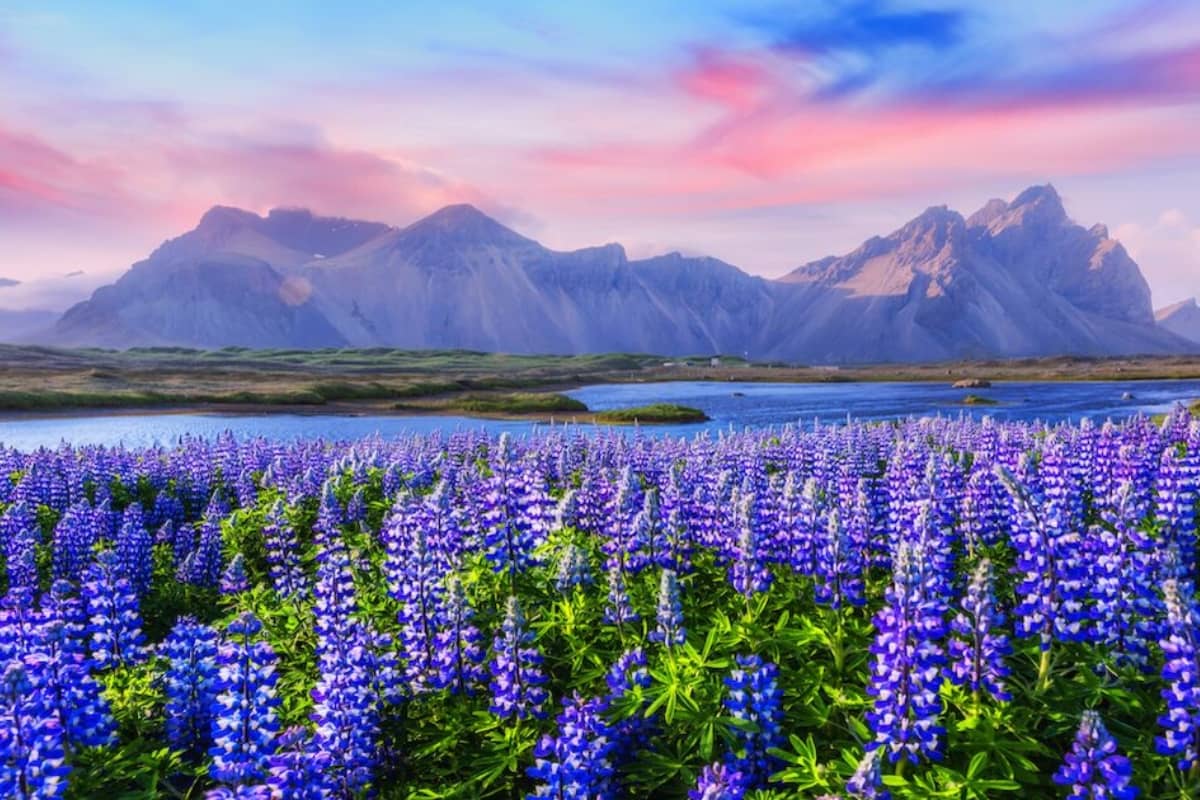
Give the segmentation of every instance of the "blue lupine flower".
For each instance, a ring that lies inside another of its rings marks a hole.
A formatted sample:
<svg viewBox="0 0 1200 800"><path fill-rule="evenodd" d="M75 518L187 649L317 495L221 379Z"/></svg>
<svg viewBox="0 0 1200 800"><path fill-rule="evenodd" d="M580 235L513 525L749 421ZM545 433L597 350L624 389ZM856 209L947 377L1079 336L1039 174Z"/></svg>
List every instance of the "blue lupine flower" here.
<svg viewBox="0 0 1200 800"><path fill-rule="evenodd" d="M43 691L35 688L28 675L26 666L18 659L8 663L0 680L0 796L17 800L51 800L65 795L69 770L65 758L62 724L47 704Z"/></svg>
<svg viewBox="0 0 1200 800"><path fill-rule="evenodd" d="M1012 543L1017 552L1016 567L1020 580L1017 587L1016 632L1019 637L1038 636L1041 649L1048 650L1055 639L1062 641L1080 641L1085 637L1084 622L1087 615L1084 605L1086 566L1082 558L1077 523L1077 499L1073 480L1064 474L1067 468L1062 443L1047 442L1041 474L1047 488L1040 488L1031 474L1022 483L1007 475L1006 485L1018 504L1013 519Z"/></svg>
<svg viewBox="0 0 1200 800"><path fill-rule="evenodd" d="M604 614L604 622L621 627L639 622L640 617L632 607L627 590L624 572L616 565L609 568L608 579L608 594Z"/></svg>
<svg viewBox="0 0 1200 800"><path fill-rule="evenodd" d="M936 571L934 565L927 563L921 545L901 541L894 557L894 579L886 594L887 603L875 617L876 636L871 648L873 659L868 694L875 698L874 707L865 717L877 737L867 745L868 749L886 748L893 763L903 756L916 763L921 755L939 759L943 729L937 724L942 708L939 692L942 679L943 654L939 643L944 635L943 608L931 586L938 578L925 575L926 571Z"/></svg>
<svg viewBox="0 0 1200 800"><path fill-rule="evenodd" d="M689 790L688 796L689 800L742 800L745 794L745 776L725 765L720 763L714 763L703 768L698 778L696 786Z"/></svg>
<svg viewBox="0 0 1200 800"><path fill-rule="evenodd" d="M818 602L827 604L835 610L845 605L860 606L866 603L862 578L864 548L854 546L841 522L840 513L832 508L827 514L825 524L817 537L815 597Z"/></svg>
<svg viewBox="0 0 1200 800"><path fill-rule="evenodd" d="M1200 483L1200 453L1189 448L1172 446L1163 451L1155 488L1156 515L1165 543L1175 547L1181 556L1178 575L1182 577L1193 576L1196 567L1194 556L1197 545L1196 506Z"/></svg>
<svg viewBox="0 0 1200 800"><path fill-rule="evenodd" d="M946 674L954 684L966 687L974 692L985 691L998 701L1006 701L1012 698L1003 685L1008 673L1004 660L1011 650L1006 636L1003 632L1004 615L997 609L993 589L992 567L989 560L983 558L974 570L961 604L961 610L950 623L949 659L950 667Z"/></svg>
<svg viewBox="0 0 1200 800"><path fill-rule="evenodd" d="M1095 798L1111 798L1115 800L1132 800L1138 796L1139 790L1131 784L1132 768L1129 760L1118 752L1117 744L1105 727L1098 713L1089 709L1083 713L1081 723L1071 750L1066 754L1063 765L1053 776L1053 781L1057 784L1071 787L1066 800L1091 800Z"/></svg>
<svg viewBox="0 0 1200 800"><path fill-rule="evenodd" d="M212 713L215 705L217 673L217 632L192 617L181 617L159 648L160 655L169 661L163 678L166 700L164 711L166 738L171 747L193 756L205 752L212 732Z"/></svg>
<svg viewBox="0 0 1200 800"><path fill-rule="evenodd" d="M647 702L643 696L638 706L625 709L625 716L612 724L610 736L612 743L610 759L614 767L619 770L634 762L638 752L650 746L650 740L657 727L656 719L645 716L644 709ZM612 665L606 677L609 692L602 702L605 711L611 710L613 704L627 700L631 693L649 688L651 681L645 653L640 647L625 651Z"/></svg>
<svg viewBox="0 0 1200 800"><path fill-rule="evenodd" d="M727 694L724 702L727 712L735 719L752 724L753 730L737 727L732 731L736 743L730 754L729 766L744 774L747 788L763 788L778 766L778 759L768 753L769 749L781 747L785 741L781 726L783 719L782 695L777 683L778 667L756 655L736 657L736 666L725 680Z"/></svg>
<svg viewBox="0 0 1200 800"><path fill-rule="evenodd" d="M647 666L648 662L645 652L640 647L625 651L612 665L606 678L611 700L623 697L636 687L644 689L650 687L651 679Z"/></svg>
<svg viewBox="0 0 1200 800"><path fill-rule="evenodd" d="M502 718L524 719L531 716L537 718L545 717L544 705L548 696L544 686L547 679L541 668L542 656L532 644L534 640L533 632L528 630L516 596L510 596L507 601L505 618L493 645L493 658L490 664L492 701L490 708L493 713Z"/></svg>
<svg viewBox="0 0 1200 800"><path fill-rule="evenodd" d="M87 568L82 589L89 619L88 630L92 660L98 669L105 669L124 664L140 663L146 656L137 599L127 578L123 575L115 552L110 549L101 552L94 563Z"/></svg>
<svg viewBox="0 0 1200 800"><path fill-rule="evenodd" d="M329 755L328 781L338 796L353 797L362 792L371 782L378 755L379 719L379 699L371 677L376 671L374 644L366 627L357 617L358 606L348 554L340 537L330 537L328 545L322 550L317 582L314 588L314 607L319 677L312 694L314 704L311 717L316 726L312 747Z"/></svg>
<svg viewBox="0 0 1200 800"><path fill-rule="evenodd" d="M144 597L149 591L153 572L153 561L152 556L153 540L146 527L140 505L134 503L125 510L117 536L115 548L123 573L128 579L132 589L138 598Z"/></svg>
<svg viewBox="0 0 1200 800"><path fill-rule="evenodd" d="M437 632L444 624L445 603L443 578L449 566L428 537L425 504L409 502L406 506L399 502L385 525L383 535L387 552L385 567L390 595L403 604L397 616L402 627L400 637L406 661L406 674L410 688L415 693L427 692L437 670L435 642Z"/></svg>
<svg viewBox="0 0 1200 800"><path fill-rule="evenodd" d="M686 633L678 583L674 571L669 569L664 569L661 575L656 616L656 629L649 634L650 640L670 647L683 644L686 640Z"/></svg>
<svg viewBox="0 0 1200 800"><path fill-rule="evenodd" d="M283 597L292 597L306 593L308 586L307 579L302 568L299 544L295 530L288 521L284 504L278 499L267 513L263 531L264 548L274 589Z"/></svg>
<svg viewBox="0 0 1200 800"><path fill-rule="evenodd" d="M40 627L34 650L23 657L29 678L61 725L64 744L72 748L100 747L116 743L116 724L100 683L90 674L86 658L72 629L76 627L49 610L46 614L48 618Z"/></svg>
<svg viewBox="0 0 1200 800"><path fill-rule="evenodd" d="M332 790L328 783L329 754L311 747L307 733L302 727L293 727L282 732L277 739L277 750L268 760L268 773L267 784L271 789L273 798L284 800L331 800Z"/></svg>
<svg viewBox="0 0 1200 800"><path fill-rule="evenodd" d="M847 781L845 790L850 797L860 800L889 800L891 794L882 788L882 749L875 749L867 751L857 765L855 771Z"/></svg>
<svg viewBox="0 0 1200 800"><path fill-rule="evenodd" d="M518 461L511 439L506 432L499 437L491 463L493 474L487 480L482 509L485 554L495 572L513 576L538 563L533 552L544 540L552 515L552 504L544 485L544 476Z"/></svg>
<svg viewBox="0 0 1200 800"><path fill-rule="evenodd" d="M1167 706L1167 713L1159 717L1159 723L1163 728L1163 735L1156 740L1156 749L1160 754L1178 756L1178 767L1185 772L1191 769L1200 757L1200 654L1197 649L1197 633L1200 620L1192 598L1184 595L1176 579L1167 579L1162 586L1167 614L1167 625L1161 645L1164 657L1162 676L1166 686L1161 692Z"/></svg>
<svg viewBox="0 0 1200 800"><path fill-rule="evenodd" d="M583 549L570 542L563 550L558 563L555 585L556 589L565 594L569 594L573 589L590 585L592 581L591 574L586 554Z"/></svg>
<svg viewBox="0 0 1200 800"><path fill-rule="evenodd" d="M276 654L268 643L255 640L263 626L253 614L245 612L230 623L226 631L226 640L218 647L214 705L212 712L212 738L210 774L215 781L232 786L260 783L265 779L268 760L274 751L276 734L279 728L278 711L280 700L277 694Z"/></svg>
<svg viewBox="0 0 1200 800"><path fill-rule="evenodd" d="M345 514L335 492L334 480L326 480L323 485L318 511L317 519L313 526L313 530L316 535L313 540L320 546L328 546L332 538L340 535L340 526L345 520Z"/></svg>
<svg viewBox="0 0 1200 800"><path fill-rule="evenodd" d="M600 704L594 700L584 700L577 695L563 699L564 711L557 717L558 731L556 736L543 735L534 750L535 764L527 770L528 777L540 782L529 798L553 798L557 800L608 800L614 796L611 729L602 716Z"/></svg>
<svg viewBox="0 0 1200 800"><path fill-rule="evenodd" d="M92 509L84 500L69 507L55 527L54 534L53 567L54 577L74 581L80 580L86 567L92 561L92 551L99 538Z"/></svg>
<svg viewBox="0 0 1200 800"><path fill-rule="evenodd" d="M745 495L739 503L737 516L740 525L734 561L730 569L730 581L737 591L747 597L768 590L773 582L773 576L761 557L759 542L759 503L754 495Z"/></svg>
<svg viewBox="0 0 1200 800"><path fill-rule="evenodd" d="M265 784L254 784L252 785L240 785L233 788L221 787L208 791L205 795L205 800L274 800L275 798L271 787Z"/></svg>
<svg viewBox="0 0 1200 800"><path fill-rule="evenodd" d="M196 586L206 588L217 588L223 567L223 557L221 527L221 518L211 505L199 527L196 548L185 562L187 569L183 579Z"/></svg>
<svg viewBox="0 0 1200 800"><path fill-rule="evenodd" d="M472 695L485 679L483 634L471 623L474 613L468 601L461 580L456 576L451 576L447 584L445 615L445 627L437 633L435 640L436 674L433 679L434 687L440 689L448 688L455 694Z"/></svg>
<svg viewBox="0 0 1200 800"><path fill-rule="evenodd" d="M38 587L39 577L36 555L36 546L42 541L37 520L25 502L19 502L5 509L0 519L0 535L2 539L9 587L24 587L35 591Z"/></svg>
<svg viewBox="0 0 1200 800"><path fill-rule="evenodd" d="M244 556L239 552L230 561L228 566L221 577L219 588L221 593L227 595L233 595L249 590L250 582L246 570Z"/></svg>

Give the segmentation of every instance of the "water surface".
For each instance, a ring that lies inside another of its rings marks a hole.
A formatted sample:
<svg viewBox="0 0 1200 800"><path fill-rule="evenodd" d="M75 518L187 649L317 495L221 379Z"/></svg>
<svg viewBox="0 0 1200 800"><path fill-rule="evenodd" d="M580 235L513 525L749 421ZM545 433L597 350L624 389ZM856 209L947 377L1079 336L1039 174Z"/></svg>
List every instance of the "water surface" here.
<svg viewBox="0 0 1200 800"><path fill-rule="evenodd" d="M673 402L700 408L713 419L706 424L645 427L642 433L692 435L698 432L775 426L784 424L839 421L848 418L878 420L930 415L988 415L1000 419L1063 421L1121 419L1140 413L1165 413L1174 403L1200 398L1200 380L1179 381L1077 382L1007 382L969 392L938 383L847 383L801 384L681 382L598 385L567 392L597 411L660 402ZM141 446L170 443L186 435L212 437L229 430L240 438L261 437L283 440L321 438L341 441L376 434L386 437L460 430L524 433L547 427L530 422L486 420L449 416L176 413L134 413L12 418L0 422L0 442L23 450L63 443ZM994 406L963 406L960 401L970 392L998 401Z"/></svg>

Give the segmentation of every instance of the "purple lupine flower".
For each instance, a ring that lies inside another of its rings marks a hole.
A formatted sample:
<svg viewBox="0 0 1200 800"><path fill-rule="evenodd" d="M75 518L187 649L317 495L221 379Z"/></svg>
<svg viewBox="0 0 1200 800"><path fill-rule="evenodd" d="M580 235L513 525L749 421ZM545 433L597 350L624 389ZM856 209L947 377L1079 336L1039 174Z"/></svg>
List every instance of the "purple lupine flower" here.
<svg viewBox="0 0 1200 800"><path fill-rule="evenodd" d="M737 727L732 730L736 744L730 754L729 766L744 774L747 788L763 788L778 766L778 759L767 751L783 746L784 736L781 725L783 720L782 695L778 685L778 669L775 664L765 661L756 655L736 657L736 666L725 680L727 694L724 702L726 710L733 718L750 724L752 729Z"/></svg>
<svg viewBox="0 0 1200 800"><path fill-rule="evenodd" d="M1066 800L1091 800L1095 798L1111 798L1115 800L1132 800L1138 796L1139 790L1132 785L1132 768L1128 759L1119 753L1117 743L1106 729L1098 713L1089 709L1083 713L1081 723L1070 751L1066 754L1063 765L1052 777L1056 784L1071 787Z"/></svg>
<svg viewBox="0 0 1200 800"><path fill-rule="evenodd" d="M585 587L590 584L592 580L586 552L581 548L572 543L568 543L560 555L555 582L555 586L558 591L567 594L578 587Z"/></svg>
<svg viewBox="0 0 1200 800"><path fill-rule="evenodd" d="M141 663L147 655L142 634L138 600L128 580L123 574L115 552L110 549L101 552L94 563L87 568L82 589L89 619L88 630L92 662L101 670L124 664Z"/></svg>
<svg viewBox="0 0 1200 800"><path fill-rule="evenodd" d="M85 655L72 629L76 626L68 622L53 609L47 609L47 619L40 625L33 651L23 656L29 678L37 692L41 694L50 710L60 720L64 744L71 748L98 747L116 744L116 724L100 684L90 673Z"/></svg>
<svg viewBox="0 0 1200 800"><path fill-rule="evenodd" d="M354 797L371 783L378 755L380 701L370 675L375 671L374 644L364 624L357 619L358 606L348 553L340 537L330 537L328 546L322 551L314 593L314 630L317 635L318 681L312 692L314 703L312 718L316 726L312 749L329 754L328 780L338 796Z"/></svg>
<svg viewBox="0 0 1200 800"><path fill-rule="evenodd" d="M882 788L882 757L883 751L879 749L867 750L857 765L853 774L846 782L845 791L851 797L860 800L889 800L891 794Z"/></svg>
<svg viewBox="0 0 1200 800"><path fill-rule="evenodd" d="M221 576L219 587L220 592L225 595L233 595L250 590L250 582L246 571L244 555L239 552L230 561L228 566Z"/></svg>
<svg viewBox="0 0 1200 800"><path fill-rule="evenodd" d="M625 651L612 665L606 677L609 692L602 702L606 711L611 710L614 703L624 703L627 715L612 724L611 737L612 741L611 760L616 769L623 769L634 761L638 752L649 746L651 737L656 728L655 719L646 717L644 710L647 701L640 695L641 691L649 687L651 682L645 653L640 647ZM629 707L630 702L634 702L634 707Z"/></svg>
<svg viewBox="0 0 1200 800"><path fill-rule="evenodd" d="M311 748L307 732L302 727L293 727L281 732L277 739L276 752L268 758L268 769L267 785L271 791L273 800L330 800L333 791L328 784L329 754Z"/></svg>
<svg viewBox="0 0 1200 800"><path fill-rule="evenodd" d="M663 644L667 647L684 644L686 640L686 632L678 582L673 570L663 569L661 575L656 615L656 627L649 635L650 640Z"/></svg>
<svg viewBox="0 0 1200 800"><path fill-rule="evenodd" d="M99 538L92 509L84 500L69 507L55 527L54 534L53 567L54 577L74 581L80 580L86 567L92 560L92 551Z"/></svg>
<svg viewBox="0 0 1200 800"><path fill-rule="evenodd" d="M557 736L543 735L534 750L535 764L527 770L528 776L540 783L528 798L553 798L557 800L609 800L615 797L614 770L611 758L612 744L612 731L602 714L601 704L595 700L585 700L575 695L563 700L564 710L557 718Z"/></svg>
<svg viewBox="0 0 1200 800"><path fill-rule="evenodd" d="M1008 673L1004 660L1011 650L1004 631L1004 614L997 609L993 589L992 565L988 559L982 559L974 569L959 611L950 624L949 658L950 666L946 674L952 683L969 688L973 692L985 691L998 701L1006 701L1012 698L1003 685Z"/></svg>
<svg viewBox="0 0 1200 800"><path fill-rule="evenodd" d="M851 542L844 527L838 509L831 509L827 514L822 534L818 538L816 569L817 579L814 584L816 601L836 610L844 605L861 606L866 602L862 578L864 549Z"/></svg>
<svg viewBox="0 0 1200 800"><path fill-rule="evenodd" d="M138 598L142 598L149 592L153 571L153 539L146 527L140 505L134 503L125 510L116 540L115 548L122 572L128 578L130 586Z"/></svg>
<svg viewBox="0 0 1200 800"><path fill-rule="evenodd" d="M644 651L640 647L627 650L613 663L606 678L610 694L610 699L620 699L636 688L644 689L649 687L651 680L647 667L647 659Z"/></svg>
<svg viewBox="0 0 1200 800"><path fill-rule="evenodd" d="M163 679L166 698L164 713L167 743L173 748L193 756L203 753L207 748L212 731L212 713L215 705L217 672L217 632L192 617L181 617L159 648L160 655L169 661Z"/></svg>
<svg viewBox="0 0 1200 800"><path fill-rule="evenodd" d="M757 511L757 499L752 495L745 495L739 502L737 515L739 523L738 536L734 560L730 568L729 578L735 589L741 594L748 597L768 590L773 580L773 576L761 557L758 532L760 524Z"/></svg>
<svg viewBox="0 0 1200 800"><path fill-rule="evenodd" d="M543 543L548 527L553 507L544 485L544 477L528 465L518 461L511 439L506 432L497 441L491 465L493 473L485 482L482 514L485 554L495 572L506 574L513 580L517 574L536 564L533 551Z"/></svg>
<svg viewBox="0 0 1200 800"><path fill-rule="evenodd" d="M746 792L745 778L741 773L719 762L704 767L697 780L697 784L688 793L689 800L742 800Z"/></svg>
<svg viewBox="0 0 1200 800"><path fill-rule="evenodd" d="M273 586L280 595L288 598L302 595L308 591L308 582L302 566L300 548L296 532L287 519L286 508L281 500L276 500L266 515L265 523L262 530L265 553Z"/></svg>
<svg viewBox="0 0 1200 800"><path fill-rule="evenodd" d="M461 580L456 576L451 576L447 583L445 611L444 615L445 627L437 633L435 641L435 654L437 661L437 670L433 680L434 687L438 689L449 688L453 693L471 695L485 681L486 671L483 665L485 654L482 644L483 635L471 622L474 613L468 601Z"/></svg>
<svg viewBox="0 0 1200 800"><path fill-rule="evenodd" d="M871 647L873 660L868 694L875 698L873 709L865 717L876 738L867 745L867 749L886 748L893 763L904 756L915 764L922 755L936 759L940 757L942 728L937 724L942 708L939 695L944 659L940 643L944 635L943 610L925 570L935 568L926 562L924 550L920 545L901 541L893 558L894 579L886 594L886 604L875 617L876 636Z"/></svg>
<svg viewBox="0 0 1200 800"><path fill-rule="evenodd" d="M340 536L340 527L345 520L345 513L336 495L334 481L327 480L323 483L318 511L317 519L313 526L313 530L315 534L314 541L320 546L325 547L330 545L332 539Z"/></svg>
<svg viewBox="0 0 1200 800"><path fill-rule="evenodd" d="M186 574L182 576L185 581L199 587L208 588L217 588L223 569L223 559L221 525L222 518L214 508L217 504L216 495L199 527L196 548L184 562Z"/></svg>
<svg viewBox="0 0 1200 800"><path fill-rule="evenodd" d="M1163 592L1167 615L1167 624L1161 644L1164 657L1162 676L1166 686L1162 691L1162 697L1166 702L1167 712L1158 719L1164 734L1156 740L1156 749L1160 754L1177 756L1180 770L1187 772L1200 758L1200 655L1197 648L1197 633L1200 620L1192 598L1182 592L1179 582L1173 578L1164 581Z"/></svg>
<svg viewBox="0 0 1200 800"><path fill-rule="evenodd" d="M633 608L626 587L625 574L617 565L609 568L608 579L608 590L607 601L604 612L604 619L606 623L615 625L619 628L637 623L641 618Z"/></svg>
<svg viewBox="0 0 1200 800"><path fill-rule="evenodd" d="M42 540L37 520L25 502L19 502L5 509L0 519L0 535L2 539L9 587L24 587L35 591L38 586L39 576L36 558L36 547Z"/></svg>
<svg viewBox="0 0 1200 800"><path fill-rule="evenodd" d="M35 688L28 675L26 666L19 659L8 662L0 679L0 795L17 800L50 800L65 796L69 769L65 761L64 739L61 722L48 706L44 691Z"/></svg>
<svg viewBox="0 0 1200 800"><path fill-rule="evenodd" d="M542 656L532 644L535 636L528 630L516 596L510 596L507 601L505 618L493 645L493 658L490 664L492 701L490 708L493 713L502 718L524 719L528 717L545 718L544 705L548 696L544 686L547 679L541 668Z"/></svg>
<svg viewBox="0 0 1200 800"><path fill-rule="evenodd" d="M1189 577L1193 575L1196 567L1194 555L1197 545L1196 507L1200 484L1200 453L1185 447L1171 446L1164 451L1155 485L1155 497L1156 515L1163 541L1169 546L1176 548L1180 556L1178 576Z"/></svg>
<svg viewBox="0 0 1200 800"><path fill-rule="evenodd" d="M226 630L226 640L219 645L216 659L217 671L212 717L211 777L216 781L233 787L261 783L266 777L268 760L274 752L276 735L279 728L278 712L280 701L277 692L277 655L268 643L256 640L263 626L253 614L245 612L230 623Z"/></svg>
<svg viewBox="0 0 1200 800"><path fill-rule="evenodd" d="M1082 558L1078 532L1068 527L1069 510L1047 501L1032 480L1021 482L1005 473L1006 483L1017 507L1013 517L1012 543L1016 551L1016 571L1020 578L1016 588L1017 598L1015 629L1019 637L1038 636L1041 650L1048 650L1053 640L1078 641L1083 638L1086 613L1083 602L1086 568ZM1044 472L1053 473L1063 468L1059 460L1052 460L1044 466Z"/></svg>
<svg viewBox="0 0 1200 800"><path fill-rule="evenodd" d="M428 537L423 503L416 503L404 508L398 503L383 532L387 554L385 567L390 595L403 604L398 616L401 627L401 641L407 665L406 674L413 693L428 691L433 677L437 672L435 642L436 633L444 624L445 603L443 581L448 565Z"/></svg>

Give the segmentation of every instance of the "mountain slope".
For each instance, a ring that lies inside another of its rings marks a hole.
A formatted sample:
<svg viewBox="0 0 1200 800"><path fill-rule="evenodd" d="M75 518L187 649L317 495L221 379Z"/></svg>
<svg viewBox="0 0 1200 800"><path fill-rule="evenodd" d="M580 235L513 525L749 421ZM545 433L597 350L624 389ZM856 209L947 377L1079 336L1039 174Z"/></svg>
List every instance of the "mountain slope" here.
<svg viewBox="0 0 1200 800"><path fill-rule="evenodd" d="M1154 314L1159 326L1193 343L1200 345L1200 308L1195 297L1160 309Z"/></svg>
<svg viewBox="0 0 1200 800"><path fill-rule="evenodd" d="M1063 354L1095 355L1177 351L1182 343L1153 326L1149 288L1139 270L1119 242L1109 239L1103 225L1086 229L1071 222L1052 186L1039 186L1023 191L1011 204L995 199L967 219L944 207L932 208L887 237L874 237L852 253L803 265L782 280L804 290L785 312L798 321L788 337L778 340L772 354L804 352L811 358L835 360L898 360Z"/></svg>
<svg viewBox="0 0 1200 800"><path fill-rule="evenodd" d="M634 261L616 244L559 253L515 232L469 205L450 206L404 228L319 217L302 210L275 210L265 217L220 206L207 213L195 230L166 243L114 283L68 311L55 327L54 341L67 344L297 347L346 346L428 347L554 353L633 351L670 355L721 352L798 361L884 361L1077 353L1094 355L1180 351L1187 343L1154 323L1148 288L1136 264L1102 226L1085 229L1071 222L1052 186L1027 189L1011 203L995 199L967 218L944 207L931 208L887 237L874 237L850 254L809 263L777 282L754 277L715 259L669 255Z"/></svg>
<svg viewBox="0 0 1200 800"><path fill-rule="evenodd" d="M69 308L56 325L52 338L56 343L119 347L146 345L289 347L341 346L346 341L315 308L307 285L287 273L309 262L343 253L392 230L386 225L315 216L304 210L273 210L266 218L238 209L215 207L204 215L196 229L161 245L147 260L138 263L112 285L98 289L89 300Z"/></svg>

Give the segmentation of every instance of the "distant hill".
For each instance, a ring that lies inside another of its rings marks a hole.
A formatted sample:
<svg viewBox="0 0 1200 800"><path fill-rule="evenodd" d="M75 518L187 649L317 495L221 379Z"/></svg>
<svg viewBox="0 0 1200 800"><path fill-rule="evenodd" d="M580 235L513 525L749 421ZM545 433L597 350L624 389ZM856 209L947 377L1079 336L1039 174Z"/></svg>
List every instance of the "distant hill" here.
<svg viewBox="0 0 1200 800"><path fill-rule="evenodd" d="M449 206L405 228L318 216L299 209L276 210L265 216L221 206L206 213L196 229L165 244L115 282L64 313L49 336L54 343L109 346L154 345L282 347L375 346L471 349L528 353L656 352L668 355L716 351L792 361L851 362L1067 354L1105 355L1179 352L1189 345L1155 323L1148 287L1136 264L1101 224L1088 229L1072 224L1052 186L1023 191L1011 204L995 199L967 219L945 208L932 208L887 237L873 237L852 253L806 264L777 282L754 277L716 259L669 255L632 261L617 243L568 252L551 251L468 205Z"/></svg>
<svg viewBox="0 0 1200 800"><path fill-rule="evenodd" d="M1158 310L1155 315L1159 326L1200 346L1200 308L1195 297L1185 300Z"/></svg>
<svg viewBox="0 0 1200 800"><path fill-rule="evenodd" d="M51 330L59 316L56 312L44 310L16 310L0 308L0 342L13 343L25 342L32 338L44 337L47 332Z"/></svg>

